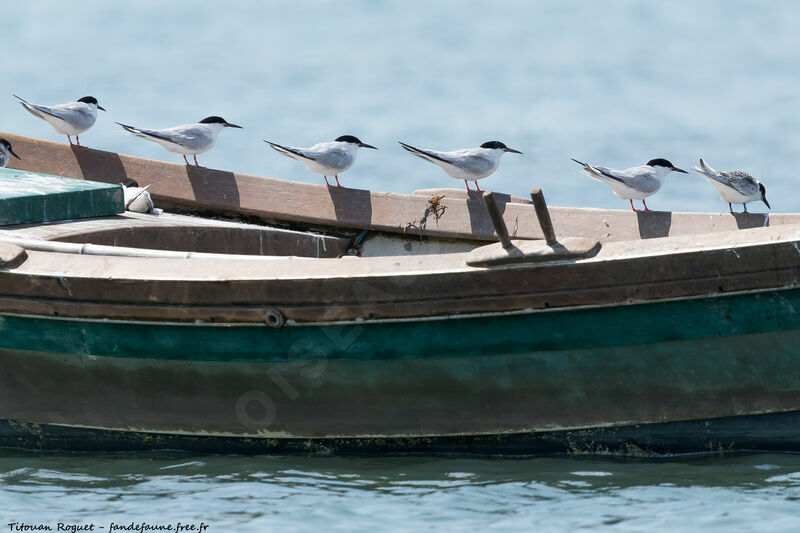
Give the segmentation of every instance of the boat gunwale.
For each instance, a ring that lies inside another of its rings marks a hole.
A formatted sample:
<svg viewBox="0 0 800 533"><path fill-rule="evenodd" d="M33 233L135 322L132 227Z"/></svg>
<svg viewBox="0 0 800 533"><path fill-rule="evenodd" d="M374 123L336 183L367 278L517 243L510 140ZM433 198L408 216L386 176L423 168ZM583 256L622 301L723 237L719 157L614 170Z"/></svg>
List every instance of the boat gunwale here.
<svg viewBox="0 0 800 533"><path fill-rule="evenodd" d="M590 304L558 307L532 308L490 312L461 313L405 317L383 318L360 318L348 320L323 320L311 322L299 322L290 318L280 327L315 327L338 326L357 326L375 324L402 323L516 316L532 314L555 313L625 307L652 304L701 300L762 294L794 290L800 287L800 280L786 285L775 287L683 296L669 298L647 299L631 299L600 304ZM0 309L0 317L28 318L32 319L76 322L161 326L206 327L232 328L237 327L252 327L257 328L272 327L265 322L221 322L196 320L192 321L167 321L76 317L45 315L9 312ZM253 306L262 310L265 306Z"/></svg>
<svg viewBox="0 0 800 533"><path fill-rule="evenodd" d="M526 270L568 264L608 263L621 261L662 257L679 257L701 253L728 250L743 250L767 246L793 244L800 256L800 223L784 225L691 235L678 235L638 241L616 241L603 244L597 255L585 258L557 258L551 261L507 264L488 267L466 265L466 259L471 252L436 253L415 255L362 257L347 255L341 257L267 256L155 250L132 247L123 247L66 242L44 239L32 239L20 238L0 230L0 242L8 242L35 252L104 257L119 259L149 257L153 259L208 261L220 260L237 261L291 262L312 265L320 261L326 261L325 268L342 260L350 262L349 267L359 265L368 267L390 262L395 266L418 267L414 270L397 270L387 273L393 277L402 276L415 276L478 271L491 272L507 270ZM225 277L223 281L286 281L316 279L365 279L386 277L387 271L367 270L354 275L316 275L310 272L297 273L294 277L235 278ZM154 280L189 281L220 281L220 278L178 277L172 278L114 277L114 279L134 281ZM53 275L57 272L63 278L63 271L42 272L26 272L24 266L11 269L0 269L0 272L42 276ZM458 265L420 270L420 263L433 260ZM724 242L727 237L750 237L759 233L768 233L764 238L751 240ZM695 240L701 237L712 239L711 243L688 243L680 241ZM109 276L81 276L69 275L73 279L108 278ZM95 250L99 252L131 252L130 256L117 253L85 253L80 250ZM674 244L688 244L685 248L675 249ZM794 233L786 236L771 234L784 232ZM43 249L52 246L53 250L39 249L40 244ZM148 252L165 252L152 255ZM25 242L30 243L31 247L26 248Z"/></svg>
<svg viewBox="0 0 800 533"><path fill-rule="evenodd" d="M705 249L639 257L624 257L575 261L498 268L473 268L460 263L458 268L429 271L386 271L336 276L329 271L325 277L275 278L232 279L221 276L214 279L122 278L109 275L105 269L112 258L92 257L107 275L78 277L66 274L70 265L58 265L59 272L31 275L23 266L0 272L0 287L6 310L23 309L23 314L38 314L36 308L59 315L131 319L153 317L159 322L170 321L170 316L181 322L198 320L208 323L263 323L265 308L274 308L298 323L345 322L362 318L410 318L522 310L529 308L572 308L582 304L618 305L629 300L649 301L793 287L800 278L800 248L795 238L778 241L761 241L736 248L722 242L715 250ZM31 252L28 261L43 260L49 253ZM350 267L360 261L376 261L387 258L351 258ZM614 273L627 266L628 276L621 278ZM166 265L175 265L175 261L158 259ZM418 263L421 256L408 259Z"/></svg>

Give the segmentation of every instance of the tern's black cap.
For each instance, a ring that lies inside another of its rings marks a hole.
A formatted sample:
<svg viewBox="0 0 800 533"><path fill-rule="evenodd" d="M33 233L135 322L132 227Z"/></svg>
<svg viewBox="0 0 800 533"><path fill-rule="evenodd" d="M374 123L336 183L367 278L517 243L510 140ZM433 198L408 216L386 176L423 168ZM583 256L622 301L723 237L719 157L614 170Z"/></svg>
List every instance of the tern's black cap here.
<svg viewBox="0 0 800 533"><path fill-rule="evenodd" d="M85 96L81 98L76 101L89 104L93 104L97 106L97 109L101 110L106 111L102 106L100 106L96 98L92 96Z"/></svg>
<svg viewBox="0 0 800 533"><path fill-rule="evenodd" d="M208 124L222 124L223 126L237 128L241 129L241 126L236 125L228 122L223 118L218 116L209 116L199 121L199 123Z"/></svg>
<svg viewBox="0 0 800 533"><path fill-rule="evenodd" d="M499 149L503 150L507 152L517 153L522 154L518 150L512 149L503 143L499 141L489 141L484 143L479 147L489 149Z"/></svg>
<svg viewBox="0 0 800 533"><path fill-rule="evenodd" d="M358 138L354 136L350 135L343 135L334 140L336 142L344 142L358 145L359 147L376 149L376 147L370 145L363 142Z"/></svg>
<svg viewBox="0 0 800 533"><path fill-rule="evenodd" d="M362 141L356 137L351 135L344 135L335 139L336 142L345 142L357 144L362 144Z"/></svg>
<svg viewBox="0 0 800 533"><path fill-rule="evenodd" d="M647 165L652 167L657 166L663 167L671 170L677 172L687 174L686 171L676 167L668 160L662 158L659 158L648 161Z"/></svg>
<svg viewBox="0 0 800 533"><path fill-rule="evenodd" d="M499 141L491 141L483 143L480 147L482 148L493 149L507 149L508 147L503 143Z"/></svg>
<svg viewBox="0 0 800 533"><path fill-rule="evenodd" d="M199 121L199 123L210 124L216 123L223 124L227 124L227 122L224 118L217 116L209 116Z"/></svg>
<svg viewBox="0 0 800 533"><path fill-rule="evenodd" d="M675 166L669 161L665 159L661 158L657 158L657 159L650 160L647 164L649 166L660 166L668 168L675 168Z"/></svg>
<svg viewBox="0 0 800 533"><path fill-rule="evenodd" d="M0 139L0 145L4 146L12 156L18 159L22 158L16 154L12 148L10 142L5 139Z"/></svg>

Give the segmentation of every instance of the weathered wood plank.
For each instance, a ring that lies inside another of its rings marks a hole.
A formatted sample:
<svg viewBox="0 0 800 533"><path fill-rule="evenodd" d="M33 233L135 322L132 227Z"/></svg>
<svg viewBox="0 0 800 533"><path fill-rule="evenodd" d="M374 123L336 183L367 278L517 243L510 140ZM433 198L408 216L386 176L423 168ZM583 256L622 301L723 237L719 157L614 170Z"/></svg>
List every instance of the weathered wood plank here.
<svg viewBox="0 0 800 533"><path fill-rule="evenodd" d="M0 242L0 268L5 269L11 269L21 264L27 257L26 251L21 247L8 243Z"/></svg>

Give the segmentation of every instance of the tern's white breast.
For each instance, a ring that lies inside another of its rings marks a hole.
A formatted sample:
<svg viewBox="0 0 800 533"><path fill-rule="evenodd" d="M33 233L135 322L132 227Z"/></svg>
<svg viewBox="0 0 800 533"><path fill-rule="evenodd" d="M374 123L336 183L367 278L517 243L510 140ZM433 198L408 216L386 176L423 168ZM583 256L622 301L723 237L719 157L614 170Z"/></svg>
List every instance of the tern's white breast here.
<svg viewBox="0 0 800 533"><path fill-rule="evenodd" d="M760 200L761 198L760 194L749 195L745 195L730 187L711 179L706 178L713 186L722 200L728 203L740 204Z"/></svg>

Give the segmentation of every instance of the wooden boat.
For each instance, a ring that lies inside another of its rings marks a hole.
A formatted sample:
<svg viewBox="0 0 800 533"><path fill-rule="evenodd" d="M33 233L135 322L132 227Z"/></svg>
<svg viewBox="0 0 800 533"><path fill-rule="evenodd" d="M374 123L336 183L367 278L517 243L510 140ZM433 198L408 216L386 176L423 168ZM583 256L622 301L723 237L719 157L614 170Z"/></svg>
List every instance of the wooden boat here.
<svg viewBox="0 0 800 533"><path fill-rule="evenodd" d="M800 214L634 213L572 208L549 208L558 243L545 244L548 228L529 200L496 194L492 206L476 193L425 191L411 195L323 187L159 162L4 134L23 158L19 169L112 183L133 179L149 188L163 215L128 213L0 227L0 446L92 450L173 448L204 452L448 452L493 453L584 452L669 453L728 450L800 450ZM495 242L505 226L511 238L506 248Z"/></svg>

